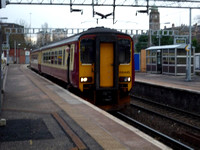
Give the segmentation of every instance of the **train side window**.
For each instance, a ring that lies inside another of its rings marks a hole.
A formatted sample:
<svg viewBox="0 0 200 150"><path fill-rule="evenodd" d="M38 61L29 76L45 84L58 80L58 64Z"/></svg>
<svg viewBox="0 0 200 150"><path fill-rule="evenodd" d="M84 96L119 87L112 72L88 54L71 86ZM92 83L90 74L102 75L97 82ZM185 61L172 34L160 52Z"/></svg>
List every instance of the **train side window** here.
<svg viewBox="0 0 200 150"><path fill-rule="evenodd" d="M120 39L118 40L119 52L119 63L122 64L126 64L130 63L131 53L131 44L130 40L126 39Z"/></svg>
<svg viewBox="0 0 200 150"><path fill-rule="evenodd" d="M44 64L45 60L45 54L43 52L43 59L42 61Z"/></svg>
<svg viewBox="0 0 200 150"><path fill-rule="evenodd" d="M54 64L54 52L51 52L51 64Z"/></svg>
<svg viewBox="0 0 200 150"><path fill-rule="evenodd" d="M63 65L65 65L65 48L63 51Z"/></svg>
<svg viewBox="0 0 200 150"><path fill-rule="evenodd" d="M81 62L84 64L89 64L94 63L95 57L95 43L93 39L84 39L82 40L81 41L80 48L81 58Z"/></svg>
<svg viewBox="0 0 200 150"><path fill-rule="evenodd" d="M58 53L58 65L61 65L62 63L62 50L59 50Z"/></svg>
<svg viewBox="0 0 200 150"><path fill-rule="evenodd" d="M70 71L73 71L74 69L74 58L75 46L76 45L72 44L70 50Z"/></svg>
<svg viewBox="0 0 200 150"><path fill-rule="evenodd" d="M38 54L32 54L31 57L31 63L38 63Z"/></svg>
<svg viewBox="0 0 200 150"><path fill-rule="evenodd" d="M57 64L57 51L55 51L55 64Z"/></svg>
<svg viewBox="0 0 200 150"><path fill-rule="evenodd" d="M45 52L45 63L48 63L48 52Z"/></svg>
<svg viewBox="0 0 200 150"><path fill-rule="evenodd" d="M50 65L51 61L51 52L49 52L48 62Z"/></svg>
<svg viewBox="0 0 200 150"><path fill-rule="evenodd" d="M46 53L43 53L43 63L47 62L46 61Z"/></svg>
<svg viewBox="0 0 200 150"><path fill-rule="evenodd" d="M44 54L44 63L46 63L46 53L42 53Z"/></svg>

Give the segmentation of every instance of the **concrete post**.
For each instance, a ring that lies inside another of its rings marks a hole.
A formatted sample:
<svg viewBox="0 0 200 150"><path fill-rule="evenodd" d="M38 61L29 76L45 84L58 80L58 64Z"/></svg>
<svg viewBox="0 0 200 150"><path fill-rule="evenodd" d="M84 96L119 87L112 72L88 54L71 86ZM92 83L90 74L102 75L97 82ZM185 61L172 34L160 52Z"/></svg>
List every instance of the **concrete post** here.
<svg viewBox="0 0 200 150"><path fill-rule="evenodd" d="M8 48L7 51L7 65L9 65L9 52L10 48L9 43L9 34L6 34L6 43Z"/></svg>
<svg viewBox="0 0 200 150"><path fill-rule="evenodd" d="M191 81L191 58L192 44L192 32L191 28L192 30L191 23L191 7L189 10L189 46L190 44L189 49L190 49L189 52L188 66L186 75L187 77L187 79L185 80L190 81Z"/></svg>
<svg viewBox="0 0 200 150"><path fill-rule="evenodd" d="M16 39L14 42L14 63L16 63Z"/></svg>
<svg viewBox="0 0 200 150"><path fill-rule="evenodd" d="M1 114L2 100L2 87L3 81L1 77L2 73L1 67L2 63L2 59L1 57L0 64L0 112ZM0 27L0 55L2 58L2 33L1 24Z"/></svg>

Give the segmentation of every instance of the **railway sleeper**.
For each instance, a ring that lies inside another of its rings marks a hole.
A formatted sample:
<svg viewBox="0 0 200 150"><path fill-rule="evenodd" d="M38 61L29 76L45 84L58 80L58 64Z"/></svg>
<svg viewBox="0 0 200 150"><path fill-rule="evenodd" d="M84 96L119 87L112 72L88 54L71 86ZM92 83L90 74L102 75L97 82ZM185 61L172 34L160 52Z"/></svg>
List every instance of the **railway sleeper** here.
<svg viewBox="0 0 200 150"><path fill-rule="evenodd" d="M176 133L177 137L181 137L181 139L191 144L192 145L197 146L195 147L200 147L200 136L194 134L189 132L183 132L181 133Z"/></svg>

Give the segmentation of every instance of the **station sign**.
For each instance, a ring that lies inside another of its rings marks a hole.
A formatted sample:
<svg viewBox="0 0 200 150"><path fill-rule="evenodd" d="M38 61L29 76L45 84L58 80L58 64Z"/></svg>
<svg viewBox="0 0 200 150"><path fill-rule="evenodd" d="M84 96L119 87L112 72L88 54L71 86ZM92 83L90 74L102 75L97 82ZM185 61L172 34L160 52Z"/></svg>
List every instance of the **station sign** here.
<svg viewBox="0 0 200 150"><path fill-rule="evenodd" d="M186 39L176 39L176 44L186 44Z"/></svg>
<svg viewBox="0 0 200 150"><path fill-rule="evenodd" d="M188 53L189 52L191 48L190 44L188 44L189 45L186 45L185 49Z"/></svg>
<svg viewBox="0 0 200 150"><path fill-rule="evenodd" d="M6 44L2 44L2 50L9 50L10 48L10 46Z"/></svg>
<svg viewBox="0 0 200 150"><path fill-rule="evenodd" d="M175 36L174 39L174 44L187 44L188 38L188 36L183 36L179 35L181 36Z"/></svg>
<svg viewBox="0 0 200 150"><path fill-rule="evenodd" d="M30 51L25 51L25 55L28 56L30 55Z"/></svg>

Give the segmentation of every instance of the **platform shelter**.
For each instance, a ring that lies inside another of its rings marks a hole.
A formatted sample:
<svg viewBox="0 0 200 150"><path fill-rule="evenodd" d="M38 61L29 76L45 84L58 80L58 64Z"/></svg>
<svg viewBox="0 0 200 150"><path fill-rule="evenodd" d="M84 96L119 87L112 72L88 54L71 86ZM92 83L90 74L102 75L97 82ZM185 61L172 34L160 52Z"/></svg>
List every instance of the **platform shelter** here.
<svg viewBox="0 0 200 150"><path fill-rule="evenodd" d="M146 71L152 73L156 73L172 75L186 75L187 56L187 51L185 50L186 44L181 44L177 45L171 45L157 46L153 46L146 49ZM193 57L194 58L195 49L194 46L191 52L191 73L195 72L194 71L194 66L193 68L194 61Z"/></svg>

